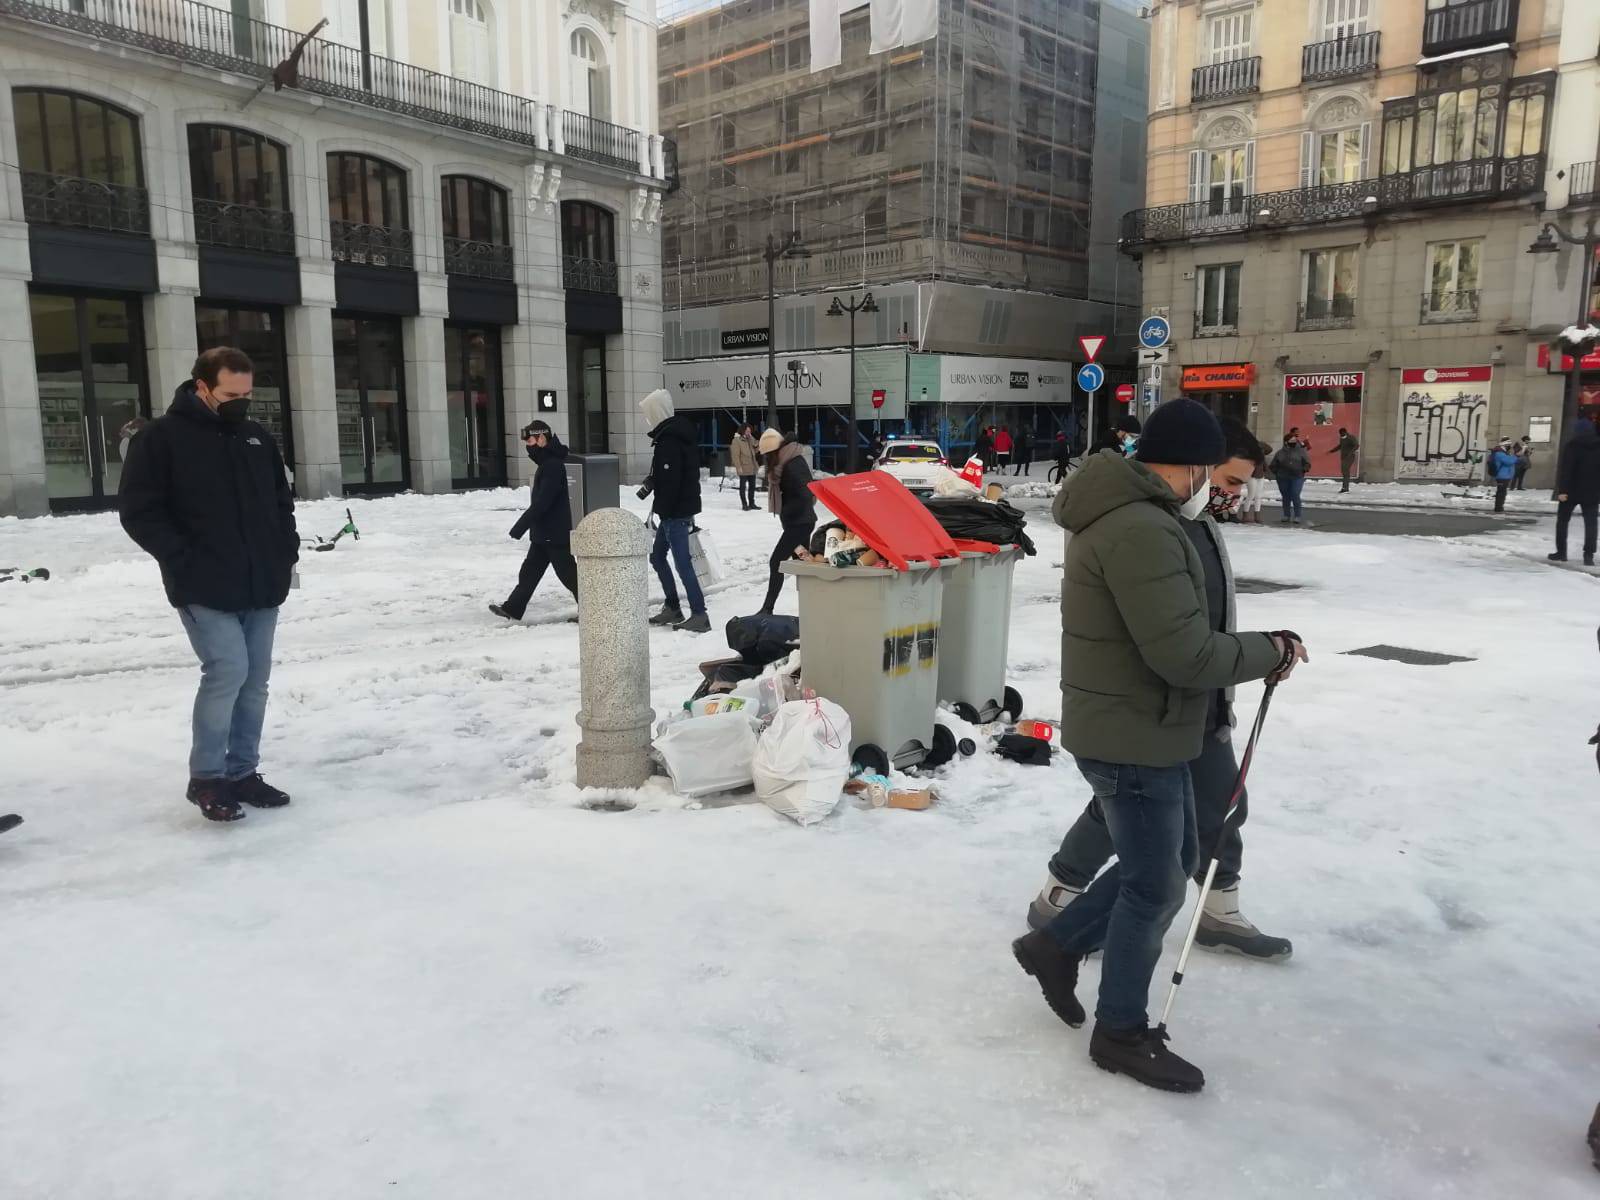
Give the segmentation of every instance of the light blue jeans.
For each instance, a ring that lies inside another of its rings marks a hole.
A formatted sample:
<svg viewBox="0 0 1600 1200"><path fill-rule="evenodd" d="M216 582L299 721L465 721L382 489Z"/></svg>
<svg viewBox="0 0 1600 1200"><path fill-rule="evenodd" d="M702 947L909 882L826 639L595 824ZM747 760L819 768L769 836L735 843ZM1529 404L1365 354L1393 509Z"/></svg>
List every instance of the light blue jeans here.
<svg viewBox="0 0 1600 1200"><path fill-rule="evenodd" d="M256 772L259 764L259 747L268 698L268 684L278 608L270 608L231 613L189 604L178 610L183 626L202 667L202 678L193 709L193 736L190 764L190 778L239 780Z"/></svg>

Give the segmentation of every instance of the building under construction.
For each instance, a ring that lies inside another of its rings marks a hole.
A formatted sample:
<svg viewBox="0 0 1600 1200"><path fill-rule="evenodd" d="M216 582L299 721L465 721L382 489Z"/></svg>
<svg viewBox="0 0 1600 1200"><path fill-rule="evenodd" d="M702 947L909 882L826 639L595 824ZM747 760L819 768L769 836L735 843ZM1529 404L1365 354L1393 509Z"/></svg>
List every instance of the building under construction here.
<svg viewBox="0 0 1600 1200"><path fill-rule="evenodd" d="M840 65L812 71L811 0L743 0L664 15L657 46L662 127L678 140L681 186L662 217L667 380L686 409L724 412L729 422L706 421L706 442L720 443L731 420L764 405L768 340L778 355L775 386L781 408L797 407L796 424L824 455L840 444L847 411L849 321L826 315L835 294L871 289L878 312L856 318L858 415L890 428L940 434L959 445L980 422L1028 427L1038 443L1076 425L1071 377L1078 335L1106 335L1113 364L1130 353L1138 279L1116 260L1115 219L1140 203L1147 35L1143 21L1098 0L939 0L936 37L872 53L870 5L842 13ZM768 237L780 248L795 237L802 251L773 264L774 314L768 321Z"/></svg>

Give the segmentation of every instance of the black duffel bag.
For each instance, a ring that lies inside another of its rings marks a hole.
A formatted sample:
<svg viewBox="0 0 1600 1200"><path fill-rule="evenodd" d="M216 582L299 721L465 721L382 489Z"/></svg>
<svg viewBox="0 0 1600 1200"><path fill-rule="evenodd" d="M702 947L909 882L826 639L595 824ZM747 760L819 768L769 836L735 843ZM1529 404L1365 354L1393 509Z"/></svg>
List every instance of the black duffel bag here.
<svg viewBox="0 0 1600 1200"><path fill-rule="evenodd" d="M935 497L924 498L923 503L938 522L952 537L1001 544L1018 544L1029 557L1037 553L1034 544L1025 532L1026 519L1022 512L1004 500L990 501L975 497Z"/></svg>
<svg viewBox="0 0 1600 1200"><path fill-rule="evenodd" d="M754 615L731 618L725 626L728 646L747 663L762 666L787 657L799 642L799 620L797 616L758 613Z"/></svg>

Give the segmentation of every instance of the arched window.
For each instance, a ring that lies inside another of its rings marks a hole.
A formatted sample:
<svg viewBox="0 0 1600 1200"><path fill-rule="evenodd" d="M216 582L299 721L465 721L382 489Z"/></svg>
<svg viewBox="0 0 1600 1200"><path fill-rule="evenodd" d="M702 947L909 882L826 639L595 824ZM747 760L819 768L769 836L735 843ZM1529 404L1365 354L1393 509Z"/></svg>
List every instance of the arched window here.
<svg viewBox="0 0 1600 1200"><path fill-rule="evenodd" d="M137 116L97 98L61 90L20 88L12 92L21 171L82 179L120 187L144 187Z"/></svg>
<svg viewBox="0 0 1600 1200"><path fill-rule="evenodd" d="M609 121L611 112L609 71L602 46L592 32L580 28L572 31L569 38L569 93L568 106L572 111L601 120Z"/></svg>
<svg viewBox="0 0 1600 1200"><path fill-rule="evenodd" d="M410 228L406 170L373 156L348 152L337 152L327 155L330 232L333 258L337 261L405 269L411 269L414 260Z"/></svg>
<svg viewBox="0 0 1600 1200"><path fill-rule="evenodd" d="M496 82L495 58L491 25L491 12L484 0L449 0L450 12L451 68L455 77L491 86Z"/></svg>
<svg viewBox="0 0 1600 1200"><path fill-rule="evenodd" d="M509 233L507 192L496 185L475 177L452 175L441 179L441 205L447 273L504 279L512 279L512 257Z"/></svg>
<svg viewBox="0 0 1600 1200"><path fill-rule="evenodd" d="M290 208L285 146L251 131L221 125L189 125L188 134L192 194L196 197L221 203L285 211Z"/></svg>
<svg viewBox="0 0 1600 1200"><path fill-rule="evenodd" d="M1371 122L1365 119L1367 110L1361 101L1351 96L1336 96L1321 105L1314 115L1311 129L1303 133L1301 187L1307 187L1356 182L1367 177L1370 155Z"/></svg>
<svg viewBox="0 0 1600 1200"><path fill-rule="evenodd" d="M597 205L581 201L567 201L562 203L562 253L568 256L610 263L616 262L614 234L614 217L609 211Z"/></svg>

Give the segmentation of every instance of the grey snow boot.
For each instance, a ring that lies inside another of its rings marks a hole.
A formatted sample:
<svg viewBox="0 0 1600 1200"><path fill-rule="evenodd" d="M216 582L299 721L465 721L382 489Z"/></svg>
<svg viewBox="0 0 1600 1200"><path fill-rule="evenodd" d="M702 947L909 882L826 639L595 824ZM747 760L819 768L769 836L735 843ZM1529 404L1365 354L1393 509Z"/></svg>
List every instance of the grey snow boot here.
<svg viewBox="0 0 1600 1200"><path fill-rule="evenodd" d="M1051 872L1047 876L1047 883L1032 902L1027 915L1027 924L1031 930L1040 930L1063 911L1065 907L1083 893L1084 889L1064 883Z"/></svg>
<svg viewBox="0 0 1600 1200"><path fill-rule="evenodd" d="M674 624L673 628L677 630L696 634L709 632L711 627L708 616L705 612L693 613L690 617Z"/></svg>
<svg viewBox="0 0 1600 1200"><path fill-rule="evenodd" d="M648 623L655 626L670 625L675 625L683 621L684 617L680 608L674 605L664 605L662 609L650 618Z"/></svg>
<svg viewBox="0 0 1600 1200"><path fill-rule="evenodd" d="M1292 956L1292 943L1287 939L1265 935L1239 912L1239 887L1237 883L1225 889L1214 889L1207 895L1196 937L1196 944L1214 952L1236 954L1262 961L1285 961Z"/></svg>

